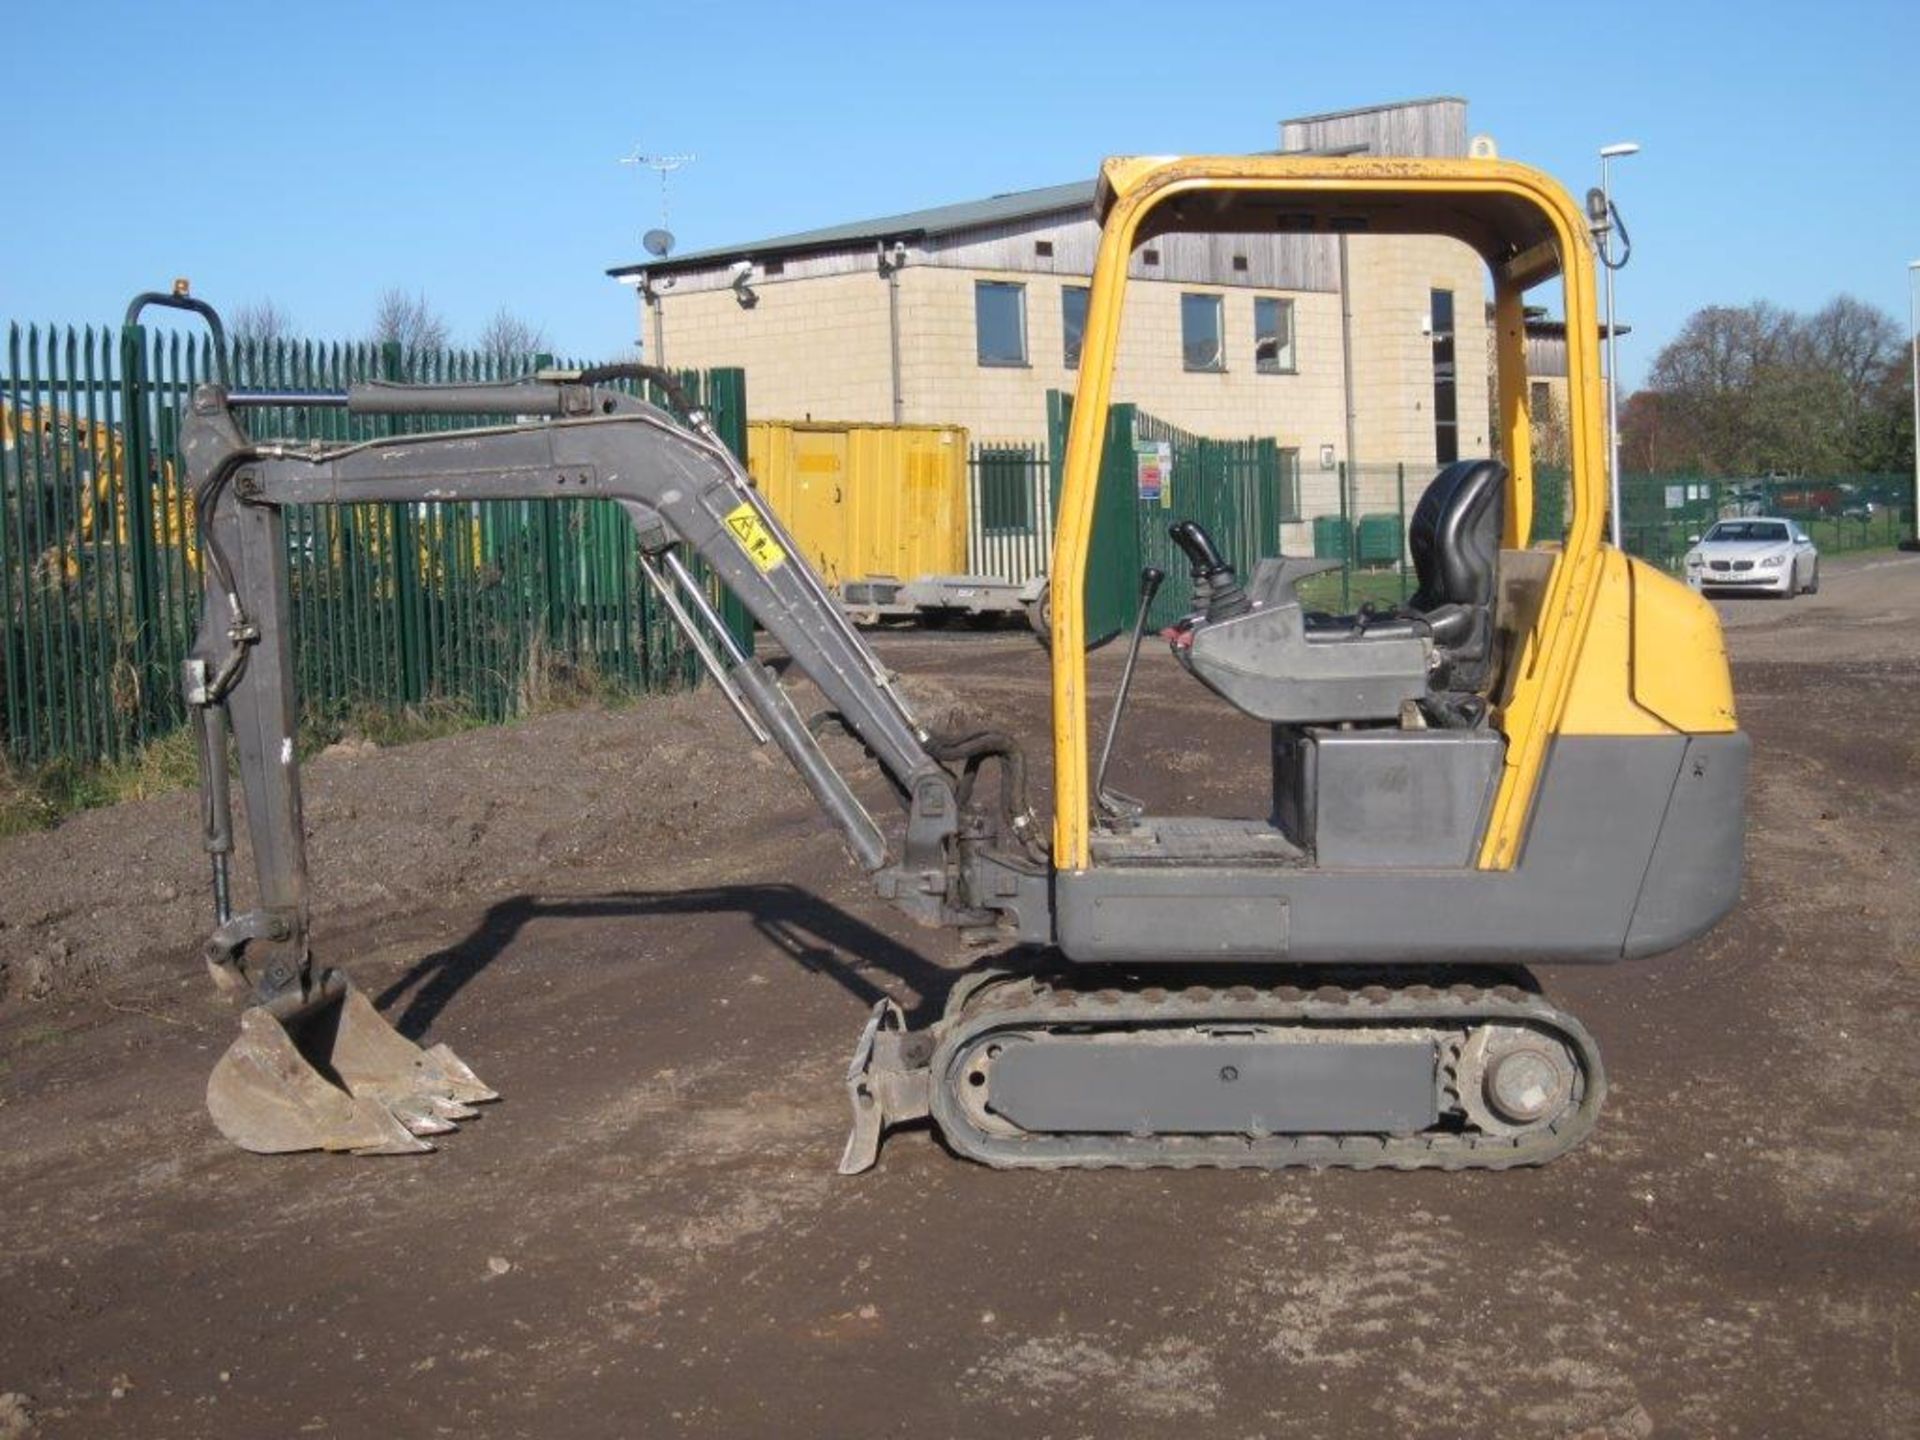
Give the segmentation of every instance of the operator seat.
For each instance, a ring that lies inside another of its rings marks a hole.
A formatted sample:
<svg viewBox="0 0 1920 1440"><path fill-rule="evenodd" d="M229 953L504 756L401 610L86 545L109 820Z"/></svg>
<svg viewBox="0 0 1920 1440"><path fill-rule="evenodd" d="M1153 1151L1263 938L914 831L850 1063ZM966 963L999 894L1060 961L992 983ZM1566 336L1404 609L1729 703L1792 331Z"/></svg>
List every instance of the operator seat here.
<svg viewBox="0 0 1920 1440"><path fill-rule="evenodd" d="M1494 620L1506 468L1495 460L1456 461L1441 470L1419 499L1409 523L1407 541L1419 585L1403 605L1385 611L1366 606L1352 616L1310 611L1305 618L1308 638L1317 643L1365 642L1414 635L1430 638L1434 651L1432 690L1471 693L1485 689L1493 660Z"/></svg>
<svg viewBox="0 0 1920 1440"><path fill-rule="evenodd" d="M1486 688L1494 656L1494 611L1498 582L1498 565L1507 467L1491 459L1457 461L1441 470L1417 504L1409 526L1408 546L1420 584L1401 613L1426 623L1443 668L1433 676L1433 689L1476 693Z"/></svg>

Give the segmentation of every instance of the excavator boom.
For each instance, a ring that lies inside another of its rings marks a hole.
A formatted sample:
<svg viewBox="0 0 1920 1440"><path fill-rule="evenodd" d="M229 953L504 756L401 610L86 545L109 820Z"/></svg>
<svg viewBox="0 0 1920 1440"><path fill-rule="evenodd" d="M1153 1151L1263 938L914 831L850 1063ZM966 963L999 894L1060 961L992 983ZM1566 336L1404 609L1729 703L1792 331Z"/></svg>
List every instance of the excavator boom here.
<svg viewBox="0 0 1920 1440"><path fill-rule="evenodd" d="M1025 773L1009 738L988 732L942 739L918 722L887 671L808 567L737 461L691 405L678 417L617 387L617 381L666 378L639 366L479 386L356 385L339 395L236 394L214 383L192 396L181 439L207 559L203 622L186 666L185 688L202 742L207 848L214 858L217 927L206 953L217 982L251 1001L242 1037L214 1071L208 1105L221 1129L247 1149L413 1150L494 1095L449 1051L423 1052L392 1030L339 972L314 965L310 944L283 507L295 504L598 498L617 502L632 523L643 571L755 738L783 750L879 893L924 924L999 929L1012 939L1047 939L1046 873L1023 797L1003 785L1001 814L984 816L970 806L973 770L996 756L1017 780ZM906 812L902 839L894 845L819 745L775 675L732 641L679 551L695 553L824 694L835 715L878 761ZM500 414L501 426L337 445L255 441L243 426L247 410L290 404L339 406L356 415ZM230 914L227 743L236 747L260 904ZM966 762L958 776L941 757Z"/></svg>

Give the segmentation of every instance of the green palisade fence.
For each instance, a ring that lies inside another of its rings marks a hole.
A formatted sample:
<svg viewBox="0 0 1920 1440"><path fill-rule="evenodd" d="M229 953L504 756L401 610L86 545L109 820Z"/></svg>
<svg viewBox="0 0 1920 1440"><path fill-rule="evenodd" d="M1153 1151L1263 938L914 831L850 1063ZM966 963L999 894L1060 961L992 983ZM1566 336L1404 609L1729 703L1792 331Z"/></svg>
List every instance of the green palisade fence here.
<svg viewBox="0 0 1920 1440"><path fill-rule="evenodd" d="M1149 616L1154 627L1170 625L1185 613L1191 594L1188 563L1168 537L1168 525L1183 518L1199 521L1244 576L1260 558L1280 554L1281 525L1299 516L1298 481L1286 475L1276 442L1265 438L1223 439L1194 435L1125 403L1110 407L1086 582L1086 634L1093 639L1130 626L1137 608L1140 572L1149 563L1168 575ZM1072 397L1050 391L1049 408L1054 497L1057 501L1065 437L1071 419ZM1157 496L1142 481L1143 455L1150 466L1162 455L1168 462Z"/></svg>
<svg viewBox="0 0 1920 1440"><path fill-rule="evenodd" d="M1047 574L1053 529L1049 455L1044 445L1019 442L974 442L969 451L968 573L1019 583Z"/></svg>
<svg viewBox="0 0 1920 1440"><path fill-rule="evenodd" d="M1628 552L1677 574L1694 537L1705 532L1717 519L1764 515L1799 521L1823 553L1892 547L1913 533L1913 479L1911 475L1852 474L1816 477L1724 479L1660 475L1622 476L1623 543Z"/></svg>
<svg viewBox="0 0 1920 1440"><path fill-rule="evenodd" d="M1135 407L1115 404L1109 408L1100 477L1097 485L1085 585L1085 635L1091 640L1118 632L1131 624L1137 606L1138 576L1143 565L1139 510L1136 492L1134 437ZM1067 436L1071 426L1073 398L1059 391L1048 391L1049 452L1052 457L1050 495L1052 512L1057 518Z"/></svg>
<svg viewBox="0 0 1920 1440"><path fill-rule="evenodd" d="M6 443L0 466L0 573L6 592L0 644L0 749L13 764L117 759L182 723L177 677L199 616L199 557L179 449L181 404L212 368L209 340L175 331L10 326L0 387ZM297 680L308 716L343 716L364 708L451 703L492 721L525 712L558 677L632 693L685 687L696 677L695 662L639 575L629 524L610 501L291 506L286 514ZM464 351L404 351L395 345L278 341L234 344L228 357L236 389L337 390L358 379L454 382L510 378L533 370L537 357L500 358ZM334 408L293 406L247 412L254 436L337 442L500 423L483 417L358 417ZM736 454L745 450L745 393L738 369L681 376ZM723 614L744 643L752 628L738 602L723 596Z"/></svg>
<svg viewBox="0 0 1920 1440"><path fill-rule="evenodd" d="M1171 625L1185 614L1190 604L1189 562L1168 537L1169 524L1182 518L1199 522L1242 576L1249 576L1258 559L1280 554L1280 525L1291 513L1282 486L1278 447L1269 438L1219 439L1195 435L1142 412L1134 413L1134 464L1139 465L1139 445L1167 444L1173 464L1157 499L1140 494L1138 470L1133 477L1143 566L1152 563L1168 575L1149 615L1153 627ZM1132 584L1137 593L1137 568Z"/></svg>
<svg viewBox="0 0 1920 1440"><path fill-rule="evenodd" d="M1282 462L1282 452L1266 438L1222 439L1194 435L1125 403L1110 407L1086 578L1086 634L1095 640L1132 624L1142 565L1157 565L1169 574L1150 618L1159 627L1178 619L1190 599L1186 561L1167 539L1167 525L1178 519L1198 519L1244 576L1260 558L1285 554L1340 560L1339 567L1302 582L1301 593L1309 605L1345 613L1363 604L1394 606L1409 600L1418 584L1406 546L1411 515L1439 468L1431 461L1342 463L1301 475ZM1627 552L1676 574L1693 539L1719 518L1767 514L1801 521L1823 553L1891 547L1914 533L1912 476L1886 475L1706 480L1695 477L1629 475L1624 480L1624 536ZM976 446L974 462L978 495L989 495L994 482L1014 486L1046 464L1049 519L1056 512L1073 397L1049 391L1047 451L1013 446ZM1564 468L1536 465L1531 544L1561 541L1567 524L1569 475ZM1143 447L1163 444L1170 464L1156 499L1145 494L1140 467Z"/></svg>

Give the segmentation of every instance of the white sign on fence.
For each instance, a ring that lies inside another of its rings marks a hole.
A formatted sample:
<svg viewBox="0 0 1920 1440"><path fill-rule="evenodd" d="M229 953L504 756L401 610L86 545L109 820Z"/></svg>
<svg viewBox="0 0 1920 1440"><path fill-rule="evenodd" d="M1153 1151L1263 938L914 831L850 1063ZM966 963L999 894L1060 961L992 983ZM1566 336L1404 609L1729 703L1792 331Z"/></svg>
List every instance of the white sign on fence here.
<svg viewBox="0 0 1920 1440"><path fill-rule="evenodd" d="M1171 508L1172 502L1170 484L1172 464L1172 447L1169 441L1142 441L1136 443L1136 458L1138 497L1144 501L1157 503L1163 508Z"/></svg>

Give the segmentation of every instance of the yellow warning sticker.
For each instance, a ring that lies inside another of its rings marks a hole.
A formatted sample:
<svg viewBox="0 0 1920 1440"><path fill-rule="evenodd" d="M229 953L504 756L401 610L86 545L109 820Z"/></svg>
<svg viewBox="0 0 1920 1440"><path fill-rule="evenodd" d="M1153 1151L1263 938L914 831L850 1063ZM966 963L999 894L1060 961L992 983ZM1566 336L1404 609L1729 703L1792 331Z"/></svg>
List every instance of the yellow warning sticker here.
<svg viewBox="0 0 1920 1440"><path fill-rule="evenodd" d="M785 561L787 553L777 542L751 503L744 502L725 517L724 522L750 560L763 572L769 572Z"/></svg>

